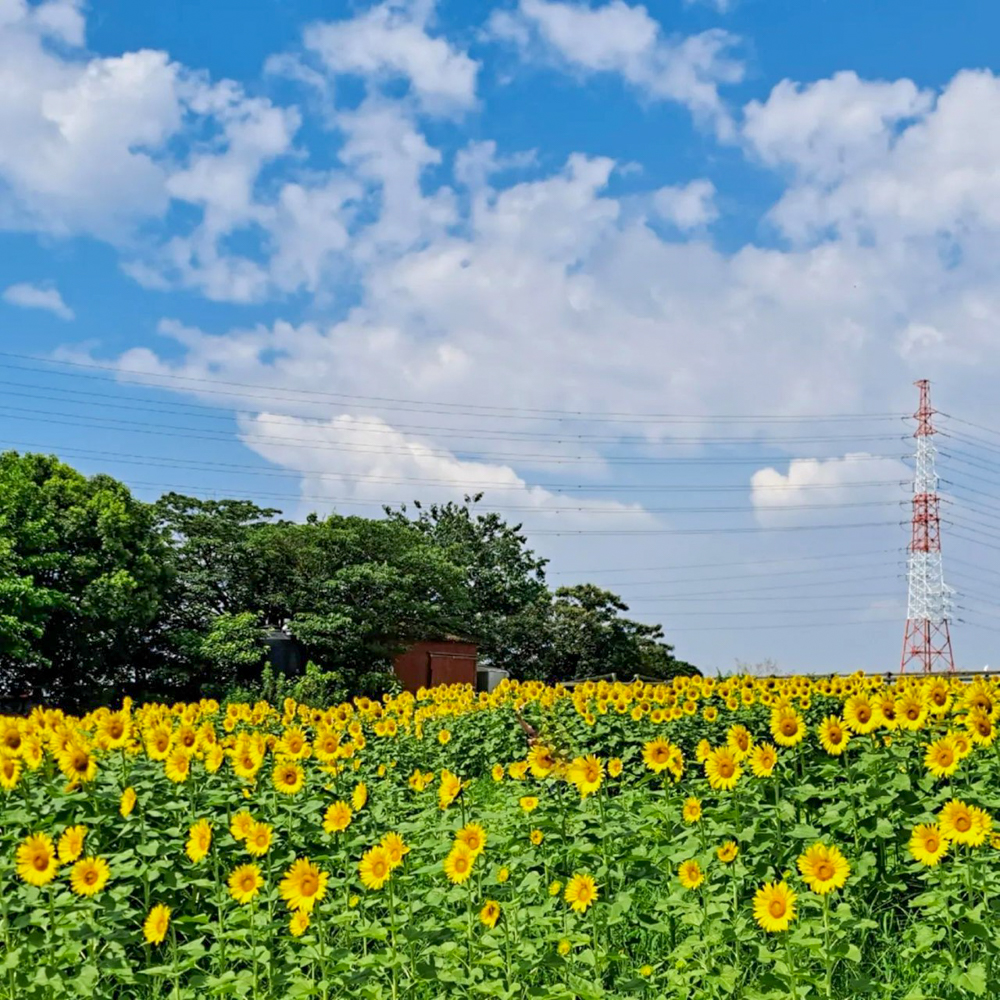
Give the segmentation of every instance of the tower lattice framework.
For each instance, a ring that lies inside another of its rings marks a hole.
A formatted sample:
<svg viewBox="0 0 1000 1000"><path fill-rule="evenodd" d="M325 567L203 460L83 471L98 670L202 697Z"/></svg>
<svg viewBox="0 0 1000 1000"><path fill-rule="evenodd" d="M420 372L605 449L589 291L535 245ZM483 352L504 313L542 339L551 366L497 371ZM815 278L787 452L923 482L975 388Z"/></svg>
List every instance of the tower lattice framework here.
<svg viewBox="0 0 1000 1000"><path fill-rule="evenodd" d="M901 673L916 663L926 672L955 669L949 628L954 590L944 582L941 546L940 502L935 462L933 411L930 400L930 381L925 379L915 383L920 392L920 405L915 415L918 425L916 431L915 471L912 504L912 532L908 562L908 606L901 661Z"/></svg>

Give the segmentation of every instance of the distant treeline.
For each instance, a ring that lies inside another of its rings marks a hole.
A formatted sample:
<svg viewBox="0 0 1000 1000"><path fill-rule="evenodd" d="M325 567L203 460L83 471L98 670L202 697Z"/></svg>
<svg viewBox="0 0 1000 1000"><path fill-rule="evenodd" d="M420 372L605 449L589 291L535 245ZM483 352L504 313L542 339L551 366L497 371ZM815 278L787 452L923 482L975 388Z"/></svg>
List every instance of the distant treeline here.
<svg viewBox="0 0 1000 1000"><path fill-rule="evenodd" d="M628 608L614 594L589 584L550 590L545 581L545 561L528 548L520 527L477 509L478 495L460 504L385 508L383 518L312 514L303 523L281 519L279 511L242 500L203 500L170 492L151 505L134 498L125 484L105 474L87 477L52 456L8 452L0 455L0 701L43 701L78 709L125 695L171 699L223 694L237 684L252 685L263 667L266 632L282 628L301 644L307 656L351 691L384 685L394 655L413 641L455 634L478 642L481 660L524 678L555 680L595 674L667 676L694 668L675 659L661 629L623 617Z"/></svg>

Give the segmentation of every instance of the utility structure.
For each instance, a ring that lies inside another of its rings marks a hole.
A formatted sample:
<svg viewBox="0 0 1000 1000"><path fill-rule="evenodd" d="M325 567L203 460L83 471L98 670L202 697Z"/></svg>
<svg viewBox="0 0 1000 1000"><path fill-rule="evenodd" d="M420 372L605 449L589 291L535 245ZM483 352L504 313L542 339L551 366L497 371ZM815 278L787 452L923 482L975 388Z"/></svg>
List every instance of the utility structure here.
<svg viewBox="0 0 1000 1000"><path fill-rule="evenodd" d="M923 379L914 384L919 388L920 404L914 416L917 420L915 466L912 506L912 532L908 562L908 606L901 661L901 673L914 664L919 664L924 673L955 670L949 627L953 589L944 583L941 546L940 502L935 462L933 411L930 400L930 381Z"/></svg>

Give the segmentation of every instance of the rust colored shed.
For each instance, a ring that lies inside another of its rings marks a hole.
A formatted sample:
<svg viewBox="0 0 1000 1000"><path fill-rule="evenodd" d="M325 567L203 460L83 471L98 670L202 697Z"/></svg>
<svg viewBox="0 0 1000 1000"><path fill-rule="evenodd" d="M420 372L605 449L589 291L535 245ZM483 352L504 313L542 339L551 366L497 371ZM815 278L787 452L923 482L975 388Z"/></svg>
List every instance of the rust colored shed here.
<svg viewBox="0 0 1000 1000"><path fill-rule="evenodd" d="M394 658L394 671L405 689L415 693L419 688L444 684L465 683L475 686L477 667L477 644L451 637L439 640L420 641Z"/></svg>

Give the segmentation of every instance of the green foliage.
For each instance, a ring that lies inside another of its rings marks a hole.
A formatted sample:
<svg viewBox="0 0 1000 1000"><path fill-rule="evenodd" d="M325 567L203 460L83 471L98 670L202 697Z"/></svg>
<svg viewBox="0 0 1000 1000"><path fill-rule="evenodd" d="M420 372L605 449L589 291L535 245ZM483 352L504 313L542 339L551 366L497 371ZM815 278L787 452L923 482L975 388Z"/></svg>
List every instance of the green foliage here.
<svg viewBox="0 0 1000 1000"><path fill-rule="evenodd" d="M328 705L346 701L355 696L378 698L385 693L396 695L401 689L396 675L382 671L375 671L353 676L349 687L344 673L334 670L325 670L308 660L303 675L296 677L290 677L266 664L258 681L233 687L225 696L225 701L254 703L262 699L274 705L281 705L287 697L297 702L316 705Z"/></svg>
<svg viewBox="0 0 1000 1000"><path fill-rule="evenodd" d="M40 698L70 706L96 703L111 694L143 688L148 653L161 598L171 584L169 553L150 507L134 499L124 485L103 474L87 478L52 456L0 454L0 694L2 698Z"/></svg>
<svg viewBox="0 0 1000 1000"><path fill-rule="evenodd" d="M384 518L310 515L304 524L275 519L279 511L242 500L203 500L169 492L152 506L135 500L124 485L104 475L87 478L52 457L6 453L0 461L0 698L33 698L72 707L96 703L113 692L171 699L217 693L252 680L263 660L265 631L283 629L346 692L369 691L387 680L393 657L415 642L454 635L477 642L482 660L520 677L559 679L609 673L665 677L690 667L676 660L660 629L623 617L628 608L616 595L588 584L551 592L544 581L545 560L529 549L521 528L475 508L482 495L466 497L464 503L386 509Z"/></svg>

